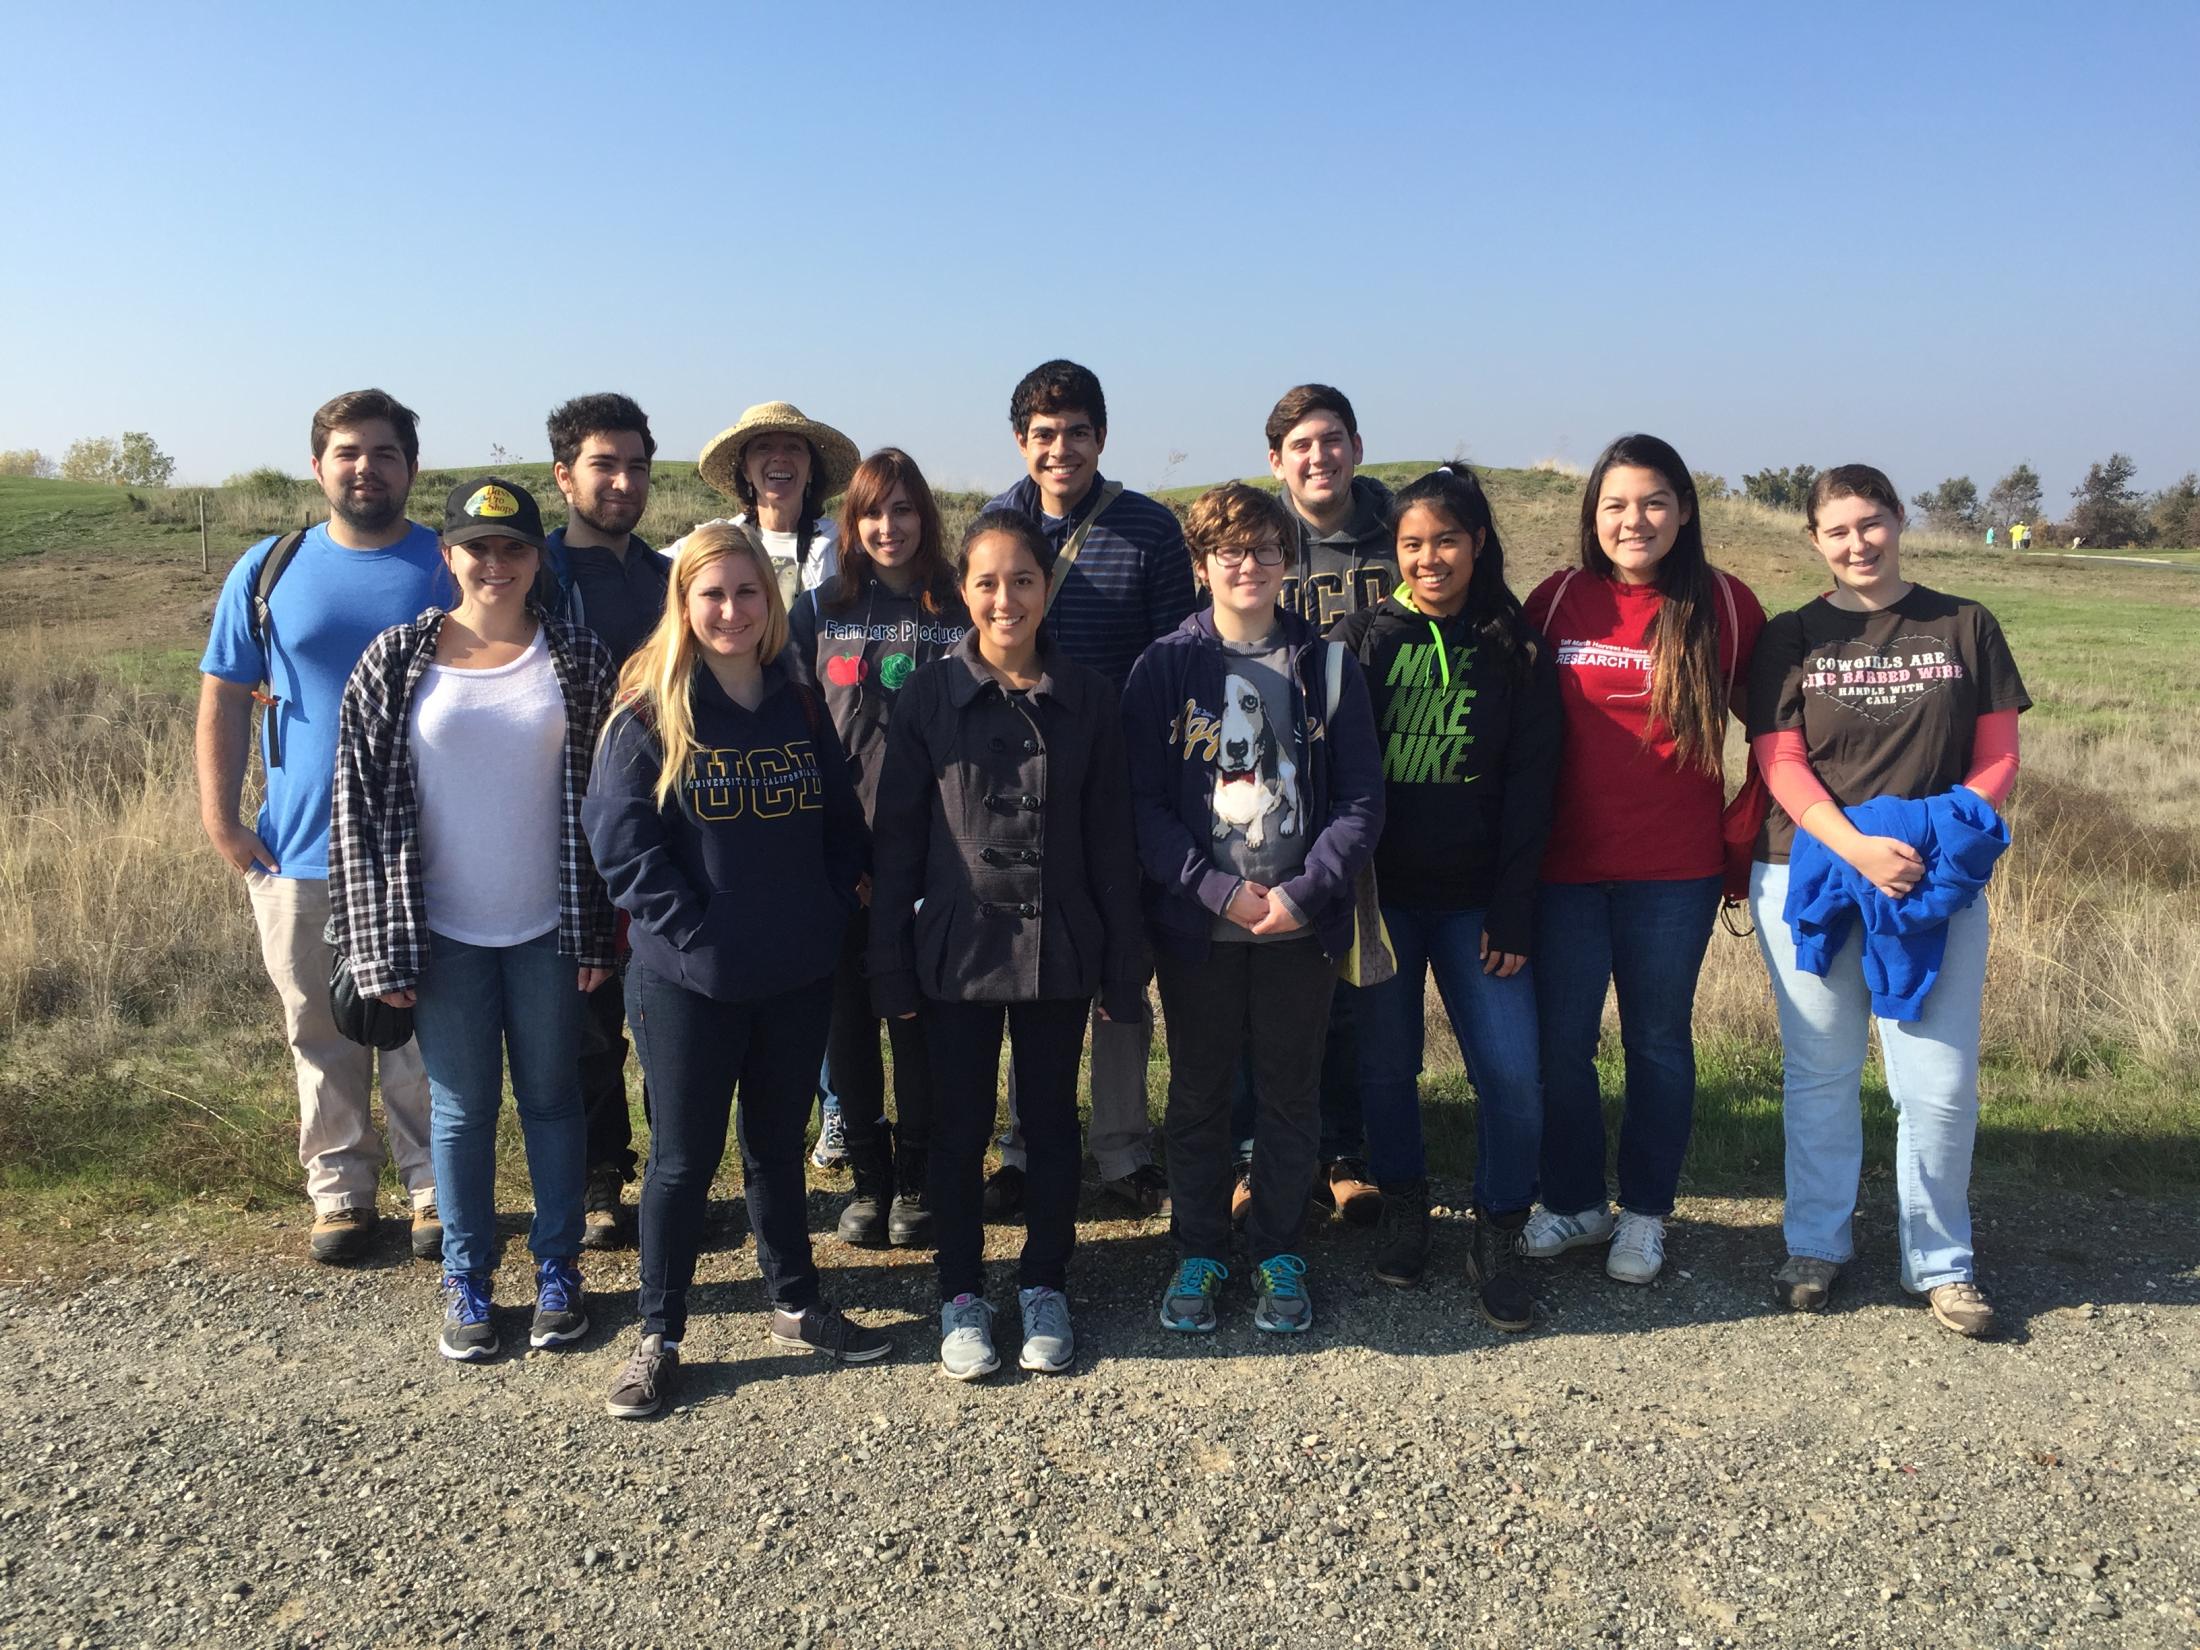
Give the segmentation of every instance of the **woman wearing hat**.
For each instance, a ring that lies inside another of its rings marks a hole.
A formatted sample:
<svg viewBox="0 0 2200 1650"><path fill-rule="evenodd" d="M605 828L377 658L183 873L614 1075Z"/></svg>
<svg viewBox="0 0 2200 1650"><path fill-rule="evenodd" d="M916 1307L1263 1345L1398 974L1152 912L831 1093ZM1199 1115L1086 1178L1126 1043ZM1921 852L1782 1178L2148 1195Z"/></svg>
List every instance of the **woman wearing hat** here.
<svg viewBox="0 0 2200 1650"><path fill-rule="evenodd" d="M352 672L340 706L330 859L331 938L361 994L411 1009L432 1095L431 1144L443 1221L445 1313L437 1350L451 1361L482 1362L499 1350L489 1304L496 1251L495 1144L507 1049L536 1207L528 1244L537 1261L537 1305L529 1341L535 1348L572 1343L587 1331L577 1259L583 1227L586 1135L577 1068L587 994L609 977L614 961L614 911L582 836L581 803L615 683L609 654L588 629L544 617L530 600L545 538L535 500L517 484L495 477L463 482L449 494L440 544L457 602L380 633Z"/></svg>
<svg viewBox="0 0 2200 1650"><path fill-rule="evenodd" d="M861 456L855 444L838 430L808 418L790 403L775 401L750 407L736 424L712 439L699 455L698 474L716 491L744 506L740 515L716 520L753 529L778 573L786 607L834 574L839 560L836 525L824 516L825 501L845 491ZM685 542L683 538L668 551L676 561Z"/></svg>

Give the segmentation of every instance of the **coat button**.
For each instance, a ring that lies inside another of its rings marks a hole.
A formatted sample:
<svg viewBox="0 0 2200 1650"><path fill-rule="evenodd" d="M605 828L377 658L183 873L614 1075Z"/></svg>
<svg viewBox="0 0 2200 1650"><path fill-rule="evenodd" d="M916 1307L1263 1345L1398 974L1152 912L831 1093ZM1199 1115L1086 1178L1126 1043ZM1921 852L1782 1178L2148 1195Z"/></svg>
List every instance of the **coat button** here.
<svg viewBox="0 0 2200 1650"><path fill-rule="evenodd" d="M1019 906L1020 914L1026 918L1034 918L1039 914L1036 904L1025 902Z"/></svg>
<svg viewBox="0 0 2200 1650"><path fill-rule="evenodd" d="M1034 754L1038 752L1039 747L1036 741L1028 738L1022 744L1023 751L1027 754Z"/></svg>

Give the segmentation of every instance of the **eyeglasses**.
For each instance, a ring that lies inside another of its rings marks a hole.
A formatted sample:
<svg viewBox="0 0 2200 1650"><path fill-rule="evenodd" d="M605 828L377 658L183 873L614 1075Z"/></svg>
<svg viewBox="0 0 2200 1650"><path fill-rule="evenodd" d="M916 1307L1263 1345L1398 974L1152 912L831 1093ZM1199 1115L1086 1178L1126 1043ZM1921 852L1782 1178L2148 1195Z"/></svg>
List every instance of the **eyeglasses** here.
<svg viewBox="0 0 2200 1650"><path fill-rule="evenodd" d="M1227 568L1238 568L1249 554L1259 566L1279 566L1285 561L1285 549L1277 543L1264 543L1255 546L1235 545L1219 547L1209 552L1212 559Z"/></svg>

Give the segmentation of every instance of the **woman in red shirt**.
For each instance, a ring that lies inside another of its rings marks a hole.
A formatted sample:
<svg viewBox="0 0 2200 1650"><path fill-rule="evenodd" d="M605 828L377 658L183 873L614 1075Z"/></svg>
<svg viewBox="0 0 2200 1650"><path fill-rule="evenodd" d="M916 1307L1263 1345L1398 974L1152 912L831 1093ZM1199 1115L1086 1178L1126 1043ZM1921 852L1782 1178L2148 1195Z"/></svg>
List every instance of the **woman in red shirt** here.
<svg viewBox="0 0 2200 1650"><path fill-rule="evenodd" d="M1537 912L1537 989L1545 1099L1540 1205L1522 1235L1522 1251L1537 1258L1608 1242L1607 1273L1619 1282L1650 1283L1664 1263L1663 1220L1671 1213L1692 1123L1695 1089L1692 1014L1697 979L1718 906L1722 880L1723 749L1729 708L1746 676L1764 611L1745 585L1707 563L1695 487L1682 457L1662 439L1631 433L1604 450L1586 483L1580 523L1580 566L1547 578L1524 608L1553 646L1565 719L1565 742ZM1605 1128L1594 1060L1607 988L1617 987L1625 1072L1625 1111L1619 1141L1617 1222L1607 1202Z"/></svg>

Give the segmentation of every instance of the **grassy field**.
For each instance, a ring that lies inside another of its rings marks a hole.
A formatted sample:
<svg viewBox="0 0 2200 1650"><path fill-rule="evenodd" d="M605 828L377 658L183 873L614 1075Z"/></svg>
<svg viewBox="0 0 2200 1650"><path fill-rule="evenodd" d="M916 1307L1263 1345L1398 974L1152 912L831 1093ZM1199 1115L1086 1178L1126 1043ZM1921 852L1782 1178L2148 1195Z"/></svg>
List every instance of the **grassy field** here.
<svg viewBox="0 0 2200 1650"><path fill-rule="evenodd" d="M71 1232L90 1242L180 1207L214 1218L298 1201L292 1082L243 895L199 834L191 792L190 706L207 615L221 575L247 541L305 519L311 488L280 497L210 492L212 569L198 570L197 497L0 479L0 1255ZM1979 1170L2033 1186L2112 1185L2134 1193L2188 1187L2200 1178L2200 805L2200 689L2191 668L2200 583L2174 568L2027 558L1915 535L1904 546L1913 577L1981 598L2000 616L2038 706L2025 722L2026 770L2012 808L2016 845L1996 885ZM1698 1191L1776 1190L1780 1158L1777 1047L1755 942L1716 935L1699 1002L1703 1093L1689 1182ZM1796 518L1730 500L1705 509L1712 553L1777 611L1823 588ZM1485 471L1518 591L1570 558L1580 482L1555 471ZM1431 1137L1442 1168L1471 1163L1471 1111L1455 1052L1439 1032L1430 1049ZM663 465L645 530L661 543L721 506L685 466ZM1893 1120L1873 1073L1867 1120L1874 1161L1883 1165ZM412 513L434 520L452 473L421 477ZM514 466L517 477L554 499L543 466ZM948 500L951 530L979 501ZM1372 466L1402 480L1426 465Z"/></svg>

